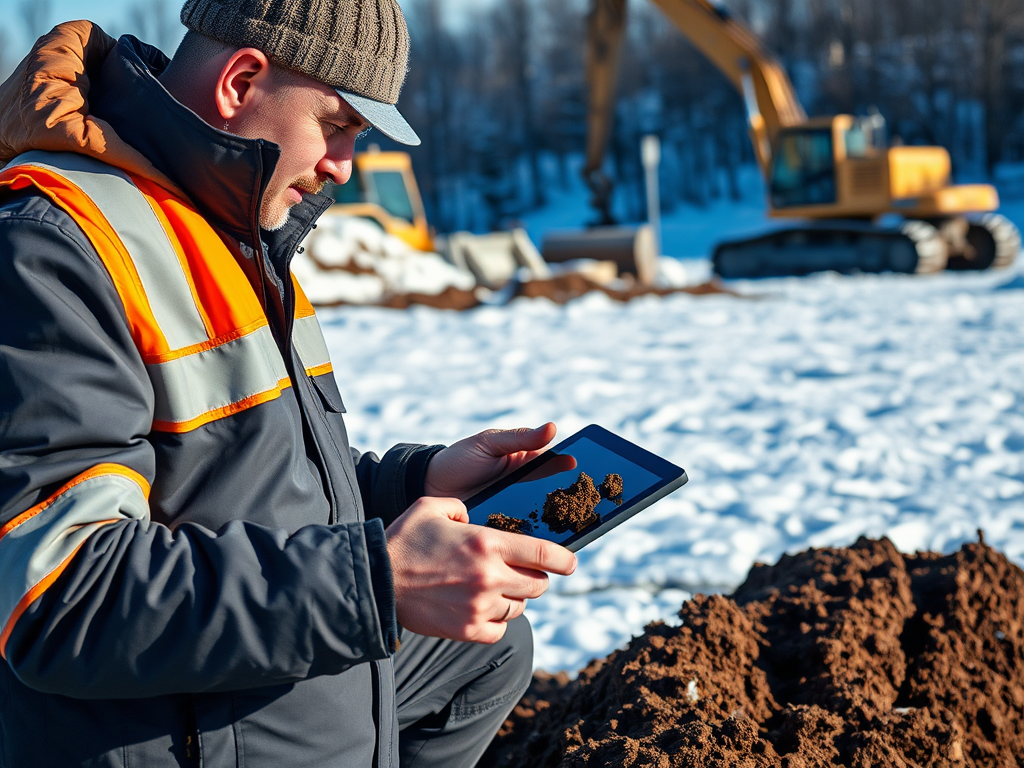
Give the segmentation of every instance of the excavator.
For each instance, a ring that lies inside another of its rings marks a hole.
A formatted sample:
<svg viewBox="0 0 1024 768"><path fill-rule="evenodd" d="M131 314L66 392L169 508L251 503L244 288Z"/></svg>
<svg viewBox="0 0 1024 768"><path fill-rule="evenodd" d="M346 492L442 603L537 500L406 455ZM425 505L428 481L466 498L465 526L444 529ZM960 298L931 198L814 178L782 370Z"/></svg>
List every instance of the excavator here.
<svg viewBox="0 0 1024 768"><path fill-rule="evenodd" d="M353 175L345 185L331 185L328 191L334 198L336 205L331 208L331 215L344 215L371 220L389 234L398 237L413 249L424 251L434 251L434 236L427 219L409 155L404 152L382 152L377 145L370 145L367 151L356 153L353 162Z"/></svg>
<svg viewBox="0 0 1024 768"><path fill-rule="evenodd" d="M818 271L928 273L944 269L977 270L1009 266L1021 249L1021 234L1014 224L998 213L999 195L990 184L952 185L949 151L939 147L887 146L884 119L879 115L808 118L783 67L750 30L721 7L707 0L651 0L691 43L719 69L744 99L752 148L768 189L768 214L774 218L798 221L750 238L720 242L712 253L715 272L725 278L800 275ZM602 169L613 126L617 68L626 27L627 0L592 0L588 26L587 75L590 93L586 162L583 172L602 226L614 224L611 208L613 183Z"/></svg>

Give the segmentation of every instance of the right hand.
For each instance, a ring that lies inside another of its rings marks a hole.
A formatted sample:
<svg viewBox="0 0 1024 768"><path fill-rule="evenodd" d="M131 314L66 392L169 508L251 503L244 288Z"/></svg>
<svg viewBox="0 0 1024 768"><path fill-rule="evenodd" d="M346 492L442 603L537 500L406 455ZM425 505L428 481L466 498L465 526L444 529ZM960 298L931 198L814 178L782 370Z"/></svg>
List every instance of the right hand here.
<svg viewBox="0 0 1024 768"><path fill-rule="evenodd" d="M393 575L398 621L403 627L419 634L464 641L495 643L504 635L506 622L523 613L526 600L538 597L548 589L548 572L569 576L576 568L576 556L560 545L529 536L468 524L469 518L463 503L457 499L425 497L420 499L388 527L386 534Z"/></svg>

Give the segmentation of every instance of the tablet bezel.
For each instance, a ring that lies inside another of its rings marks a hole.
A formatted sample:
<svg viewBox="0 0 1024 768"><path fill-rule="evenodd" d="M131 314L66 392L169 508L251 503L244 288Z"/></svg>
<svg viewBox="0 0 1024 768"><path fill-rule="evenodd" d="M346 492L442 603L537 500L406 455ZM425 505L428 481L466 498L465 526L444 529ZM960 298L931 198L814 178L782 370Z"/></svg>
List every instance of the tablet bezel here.
<svg viewBox="0 0 1024 768"><path fill-rule="evenodd" d="M576 442L582 439L588 439L657 476L660 480L647 489L644 495L630 499L598 525L575 534L560 544L573 552L577 551L685 484L688 480L685 470L596 424L591 424L567 438L516 470L476 494L464 503L472 516L472 510L529 474L551 458L550 453L564 453Z"/></svg>

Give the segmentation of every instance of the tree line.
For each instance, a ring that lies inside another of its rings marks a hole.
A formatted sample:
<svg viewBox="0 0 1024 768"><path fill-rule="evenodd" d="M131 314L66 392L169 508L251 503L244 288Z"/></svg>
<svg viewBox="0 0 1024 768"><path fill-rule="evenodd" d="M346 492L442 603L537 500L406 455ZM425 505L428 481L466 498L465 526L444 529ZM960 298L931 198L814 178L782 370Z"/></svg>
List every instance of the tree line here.
<svg viewBox="0 0 1024 768"><path fill-rule="evenodd" d="M454 7L444 0L401 0L413 35L412 62L400 106L425 141L411 152L430 217L439 230L496 228L545 203L553 187L568 186L579 169L586 134L587 87L584 70L588 0L510 0ZM809 115L882 113L894 142L947 146L959 181L991 178L999 164L1024 163L1024 4L1019 0L722 0L726 9L753 29L784 64ZM669 209L681 202L702 206L717 198L742 196L741 169L753 163L743 101L726 80L650 2L631 0L621 67L616 125L609 150L609 166L617 182L617 209L626 220L643 218L644 208L639 142L645 133L658 133L663 143L662 204ZM131 32L171 53L183 31L176 19L179 0L136 0L128 8L123 27L110 33ZM17 24L33 38L52 24L50 0L19 0L11 17L0 21L0 74L9 73L20 54L12 43ZM379 134L371 140L390 148Z"/></svg>
<svg viewBox="0 0 1024 768"><path fill-rule="evenodd" d="M587 95L584 69L588 0L508 0L468 12L446 13L444 0L410 0L406 7L413 33L413 61L402 107L424 134L424 145L413 152L420 184L439 228L495 226L545 201L546 191L576 172L584 148ZM725 9L752 28L784 64L809 115L882 113L893 142L946 146L950 151L957 181L988 179L1000 163L1024 163L1024 4L1018 0L724 0ZM645 214L639 140L645 133L658 133L664 146L663 205L670 208L682 201L701 206L716 198L741 196L740 169L753 163L742 98L723 77L650 2L631 0L621 70L616 125L609 152L622 217L640 219ZM486 204L485 220L474 219L450 204L469 188Z"/></svg>

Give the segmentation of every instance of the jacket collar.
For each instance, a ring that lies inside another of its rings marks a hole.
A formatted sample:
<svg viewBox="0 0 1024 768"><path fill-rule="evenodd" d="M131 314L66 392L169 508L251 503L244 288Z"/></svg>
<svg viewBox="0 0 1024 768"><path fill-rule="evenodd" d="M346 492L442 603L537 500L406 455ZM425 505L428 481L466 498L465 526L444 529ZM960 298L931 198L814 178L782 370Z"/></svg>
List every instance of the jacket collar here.
<svg viewBox="0 0 1024 768"><path fill-rule="evenodd" d="M237 240L267 252L276 271L285 276L288 258L314 221L333 201L325 195L304 195L301 203L293 207L287 225L276 233L262 232L257 225L260 200L280 155L280 149L270 141L245 139L216 129L172 97L156 78L170 61L158 50L128 35L116 41L89 21L65 22L39 39L11 77L0 85L0 164L30 149L81 152L131 173L146 177L189 199L212 225Z"/></svg>
<svg viewBox="0 0 1024 768"><path fill-rule="evenodd" d="M242 138L216 129L175 99L156 78L167 66L169 59L157 49L127 35L120 39L104 64L92 91L91 107L93 114L109 123L123 140L135 148L184 192L203 215L226 233L242 241L253 242L260 200L280 155L280 149L272 142Z"/></svg>

